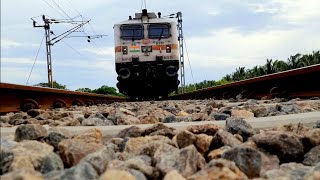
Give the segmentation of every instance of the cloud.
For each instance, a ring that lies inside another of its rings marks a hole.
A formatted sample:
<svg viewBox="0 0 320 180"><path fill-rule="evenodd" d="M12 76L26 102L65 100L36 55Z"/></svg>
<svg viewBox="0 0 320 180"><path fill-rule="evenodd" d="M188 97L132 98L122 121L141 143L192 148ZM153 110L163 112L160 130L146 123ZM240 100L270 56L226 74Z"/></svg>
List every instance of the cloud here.
<svg viewBox="0 0 320 180"><path fill-rule="evenodd" d="M34 59L28 58L23 58L25 57L19 58L20 57L17 57L13 58L1 58L1 63L16 64L32 64L34 63ZM36 63L37 64L46 64L46 62L38 60Z"/></svg>
<svg viewBox="0 0 320 180"><path fill-rule="evenodd" d="M285 60L290 55L301 52L301 53L314 51L316 47L320 47L320 37L314 37L313 33L309 32L302 28L300 29L285 30L267 29L248 33L244 33L235 28L224 28L219 30L212 30L211 34L203 37L199 36L195 36L188 38L187 43L191 62L195 68L201 68L205 69L210 68L218 68L217 70L221 72L222 68L232 69L239 66L253 67L252 66L265 63L266 58L280 59Z"/></svg>
<svg viewBox="0 0 320 180"><path fill-rule="evenodd" d="M83 51L88 52L94 54L98 56L110 57L114 57L114 47L112 46L113 47L109 47L95 48L84 48L80 50Z"/></svg>
<svg viewBox="0 0 320 180"><path fill-rule="evenodd" d="M221 14L221 12L219 10L209 9L207 13L208 15L213 16L217 16Z"/></svg>
<svg viewBox="0 0 320 180"><path fill-rule="evenodd" d="M38 46L40 45L34 44L30 44L18 42L11 40L1 39L1 48L7 49L11 48L22 47L26 47L30 46L33 47Z"/></svg>
<svg viewBox="0 0 320 180"><path fill-rule="evenodd" d="M318 0L269 0L264 2L258 3L249 3L248 7L254 12L257 13L268 13L273 14L273 17L277 20L281 20L284 22L295 25L304 24L310 23L310 22L319 24L318 20L320 16L320 12L318 7L320 7L320 1Z"/></svg>
<svg viewBox="0 0 320 180"><path fill-rule="evenodd" d="M21 67L5 67L4 69L2 64L1 69L1 82L5 82L22 84L26 84L30 71L30 69L29 68ZM43 77L42 73L32 73L30 79L32 82L36 82L41 80L44 76Z"/></svg>
<svg viewBox="0 0 320 180"><path fill-rule="evenodd" d="M251 3L248 5L251 10L255 13L265 13L274 14L280 11L280 8L276 6L273 4L261 4L255 3Z"/></svg>

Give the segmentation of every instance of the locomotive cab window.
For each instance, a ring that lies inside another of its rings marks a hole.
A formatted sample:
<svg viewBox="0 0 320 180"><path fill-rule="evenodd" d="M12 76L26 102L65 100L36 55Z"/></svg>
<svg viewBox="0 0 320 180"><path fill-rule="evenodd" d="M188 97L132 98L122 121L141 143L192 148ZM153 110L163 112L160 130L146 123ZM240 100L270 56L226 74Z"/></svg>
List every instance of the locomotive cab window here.
<svg viewBox="0 0 320 180"><path fill-rule="evenodd" d="M170 30L170 24L150 24L148 27L148 35L150 39L160 39L167 38L171 37Z"/></svg>
<svg viewBox="0 0 320 180"><path fill-rule="evenodd" d="M121 29L121 39L126 40L140 40L144 38L144 29L142 25L123 25L119 28Z"/></svg>

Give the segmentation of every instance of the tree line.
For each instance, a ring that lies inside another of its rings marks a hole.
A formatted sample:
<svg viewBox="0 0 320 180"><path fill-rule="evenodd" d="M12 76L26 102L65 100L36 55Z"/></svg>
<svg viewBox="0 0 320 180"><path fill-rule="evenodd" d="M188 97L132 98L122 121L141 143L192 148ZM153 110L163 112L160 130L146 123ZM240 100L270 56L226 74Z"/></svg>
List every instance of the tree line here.
<svg viewBox="0 0 320 180"><path fill-rule="evenodd" d="M267 59L265 65L255 66L249 70L244 67L239 67L232 73L225 76L221 79L217 81L211 80L205 80L199 83L190 84L185 87L186 92L190 92L195 90L200 89L221 85L233 82L247 79L261 76L275 73L289 70L318 64L320 64L320 51L314 51L309 54L296 54L289 57L287 61L279 60ZM178 92L182 92L181 86L179 87Z"/></svg>
<svg viewBox="0 0 320 180"><path fill-rule="evenodd" d="M89 88L79 88L75 91L82 92L84 92L100 94L108 95L123 96L124 96L123 94L119 93L118 93L116 88L107 86L108 85L104 85L99 88L93 90ZM66 86L56 82L57 81L53 81L53 88L59 89L68 90ZM36 84L33 86L48 87L49 87L49 84L47 83L41 82L43 83Z"/></svg>
<svg viewBox="0 0 320 180"><path fill-rule="evenodd" d="M125 96L122 94L117 92L117 89L113 87L109 87L109 86L104 85L99 88L91 90L90 88L80 88L75 91L82 92L94 93L99 94L111 95L120 96Z"/></svg>

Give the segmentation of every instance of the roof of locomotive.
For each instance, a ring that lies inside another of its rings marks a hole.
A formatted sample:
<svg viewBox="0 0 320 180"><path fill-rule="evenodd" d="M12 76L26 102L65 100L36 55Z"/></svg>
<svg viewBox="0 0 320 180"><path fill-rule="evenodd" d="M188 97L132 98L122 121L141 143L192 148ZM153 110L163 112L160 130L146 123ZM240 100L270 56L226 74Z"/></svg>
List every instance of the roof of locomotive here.
<svg viewBox="0 0 320 180"><path fill-rule="evenodd" d="M157 23L175 23L174 21L170 20L167 18L157 17L157 15L153 12L149 13L145 12L146 14L144 15L148 17L148 21L146 22L145 20L144 22L142 21L143 13L135 13L135 18L128 19L128 20L117 23L115 25L132 24L140 24Z"/></svg>
<svg viewBox="0 0 320 180"><path fill-rule="evenodd" d="M156 23L176 23L173 21L169 20L165 18L158 18L156 19L149 19L149 21L147 22L143 22L140 20L133 20L135 19L131 20L124 21L114 24L116 25L131 24L139 24L137 23L141 24Z"/></svg>

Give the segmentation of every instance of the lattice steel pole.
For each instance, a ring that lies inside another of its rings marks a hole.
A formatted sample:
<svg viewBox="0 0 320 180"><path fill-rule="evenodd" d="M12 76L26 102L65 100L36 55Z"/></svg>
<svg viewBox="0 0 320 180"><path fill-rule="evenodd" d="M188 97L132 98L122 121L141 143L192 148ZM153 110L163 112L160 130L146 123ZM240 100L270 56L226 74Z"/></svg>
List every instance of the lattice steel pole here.
<svg viewBox="0 0 320 180"><path fill-rule="evenodd" d="M183 13L179 12L177 14L178 23L177 25L179 36L178 35L179 44L179 48L180 56L179 60L180 72L180 84L181 82L182 93L185 93L185 77L184 60L184 46L183 35L182 18L182 14Z"/></svg>
<svg viewBox="0 0 320 180"><path fill-rule="evenodd" d="M51 49L52 43L51 45L50 32L50 23L48 19L47 20L43 14L43 21L45 22L44 29L45 27L46 41L46 49L47 63L48 79L48 83L50 88L53 88L53 81L52 64Z"/></svg>
<svg viewBox="0 0 320 180"><path fill-rule="evenodd" d="M44 24L43 26L37 26L35 21L33 19L33 26L36 27L43 27L45 29L46 43L46 50L47 62L48 80L48 86L51 88L53 88L53 83L52 66L51 49L52 43L51 45L50 32L50 21L47 19L46 18L44 14L42 17Z"/></svg>

